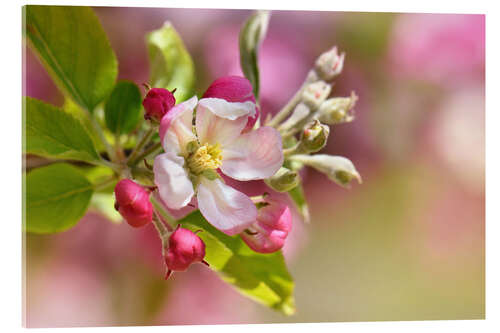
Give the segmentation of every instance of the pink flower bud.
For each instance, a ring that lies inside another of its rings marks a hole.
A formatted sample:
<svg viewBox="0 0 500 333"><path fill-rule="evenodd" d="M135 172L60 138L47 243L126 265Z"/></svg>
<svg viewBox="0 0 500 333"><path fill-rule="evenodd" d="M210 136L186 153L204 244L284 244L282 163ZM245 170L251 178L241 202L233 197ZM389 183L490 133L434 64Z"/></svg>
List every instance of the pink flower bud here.
<svg viewBox="0 0 500 333"><path fill-rule="evenodd" d="M208 88L202 97L203 98L219 98L224 99L229 102L243 102L250 101L255 103L256 101L253 93L253 89L250 81L243 77L237 76L227 76L216 79ZM243 132L246 132L252 129L260 114L259 108L256 108L256 113L254 117L249 118L246 126Z"/></svg>
<svg viewBox="0 0 500 333"><path fill-rule="evenodd" d="M267 200L267 205L259 209L257 220L248 230L240 234L241 237L246 244L254 251L262 253L271 253L279 250L284 246L285 240L292 227L292 215L288 206L281 202L274 200Z"/></svg>
<svg viewBox="0 0 500 333"><path fill-rule="evenodd" d="M115 191L115 196L116 200L115 207L125 220L133 227L141 227L152 221L153 209L151 202L149 200L149 193L141 186L129 179L123 179L116 184Z"/></svg>
<svg viewBox="0 0 500 333"><path fill-rule="evenodd" d="M167 112L175 105L176 101L173 93L166 89L160 88L151 88L148 92L142 103L145 110L145 119L154 119L160 121Z"/></svg>
<svg viewBox="0 0 500 333"><path fill-rule="evenodd" d="M165 278L167 279L171 275L172 271L185 271L192 263L199 262L209 265L204 261L205 253L205 245L201 238L191 231L187 229L179 227L170 235L168 247L165 257L165 260L168 270Z"/></svg>

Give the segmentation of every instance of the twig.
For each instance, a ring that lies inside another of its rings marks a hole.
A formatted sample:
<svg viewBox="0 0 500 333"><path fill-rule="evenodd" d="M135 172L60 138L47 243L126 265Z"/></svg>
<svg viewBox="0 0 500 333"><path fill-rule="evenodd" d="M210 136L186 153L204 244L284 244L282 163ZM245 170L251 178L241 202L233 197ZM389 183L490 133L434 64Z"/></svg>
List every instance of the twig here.
<svg viewBox="0 0 500 333"><path fill-rule="evenodd" d="M143 136L132 152L129 156L127 162L130 165L133 161L137 159L137 155L142 149L149 141L150 140L154 133L154 129L150 128Z"/></svg>

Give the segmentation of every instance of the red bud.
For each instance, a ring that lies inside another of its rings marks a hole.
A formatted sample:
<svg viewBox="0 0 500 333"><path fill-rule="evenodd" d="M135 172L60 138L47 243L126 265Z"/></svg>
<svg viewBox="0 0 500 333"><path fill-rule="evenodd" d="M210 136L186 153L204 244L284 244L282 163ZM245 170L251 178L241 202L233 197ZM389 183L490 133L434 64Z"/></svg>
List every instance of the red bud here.
<svg viewBox="0 0 500 333"><path fill-rule="evenodd" d="M253 89L250 81L243 77L237 76L227 76L216 79L208 88L202 97L203 98L220 98L230 102L245 102L247 101L256 102L255 98L253 94ZM256 107L256 113L254 117L249 118L246 126L243 132L251 130L260 115L260 110Z"/></svg>
<svg viewBox="0 0 500 333"><path fill-rule="evenodd" d="M149 200L149 193L141 186L129 179L123 179L116 184L115 193L116 202L115 207L126 221L133 227L140 227L152 221L153 209L152 205Z"/></svg>
<svg viewBox="0 0 500 333"><path fill-rule="evenodd" d="M177 229L170 235L168 248L165 256L165 260L168 270L166 277L167 279L173 271L185 271L192 263L201 262L207 264L203 260L205 256L205 245L201 238L191 231L185 228L177 227Z"/></svg>
<svg viewBox="0 0 500 333"><path fill-rule="evenodd" d="M142 103L145 110L145 118L149 119L151 118L160 121L167 112L175 105L176 101L172 91L171 92L166 89L160 88L151 88L148 92Z"/></svg>

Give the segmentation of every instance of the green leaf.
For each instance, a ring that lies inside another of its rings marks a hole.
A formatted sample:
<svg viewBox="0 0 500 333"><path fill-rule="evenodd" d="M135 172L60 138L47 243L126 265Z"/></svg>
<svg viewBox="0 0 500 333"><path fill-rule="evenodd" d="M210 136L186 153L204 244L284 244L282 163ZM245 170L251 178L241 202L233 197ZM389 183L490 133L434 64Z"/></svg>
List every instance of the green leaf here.
<svg viewBox="0 0 500 333"><path fill-rule="evenodd" d="M202 238L206 245L206 255L205 260L210 264L210 268L218 273L224 281L232 285L244 295L258 302L288 315L295 313L294 295L294 282L288 271L281 251L270 254L261 254L253 251L237 236L231 237L217 230L206 221L198 210L179 221L185 227L193 231L202 230L198 235Z"/></svg>
<svg viewBox="0 0 500 333"><path fill-rule="evenodd" d="M150 62L150 75L151 85L154 87L164 88L170 90L177 89L175 93L176 101L181 102L191 97L194 91L195 75L195 71L194 64L182 40L170 22L165 22L162 28L151 32L146 36Z"/></svg>
<svg viewBox="0 0 500 333"><path fill-rule="evenodd" d="M95 148L94 143L89 134L80 121L70 114L56 107L32 98L25 98L26 114L26 136L24 152L38 155L43 157L85 161L89 162L98 161L100 158Z"/></svg>
<svg viewBox="0 0 500 333"><path fill-rule="evenodd" d="M52 233L64 231L70 228L76 224L84 214L89 204L93 191L93 186L81 172L77 168L65 163L59 163L35 169L30 172L26 175L26 219L25 230L29 232L40 233Z"/></svg>
<svg viewBox="0 0 500 333"><path fill-rule="evenodd" d="M92 139L95 147L98 152L105 152L106 148L100 138L98 133L96 129L92 124L91 115L85 110L77 104L70 98L65 98L64 105L63 103L62 110L64 111L80 121L87 131ZM98 112L94 112L94 117Z"/></svg>
<svg viewBox="0 0 500 333"><path fill-rule="evenodd" d="M135 83L128 81L121 81L117 83L105 105L105 119L107 127L113 132L117 134L123 134L128 133L136 127L140 119L142 97L139 88Z"/></svg>
<svg viewBox="0 0 500 333"><path fill-rule="evenodd" d="M96 192L102 192L110 194L114 193L114 188L118 180L116 179L113 181L108 181L113 178L114 172L111 168L104 166L82 166L78 168L85 176L96 188ZM108 185L103 187L103 183L105 183Z"/></svg>
<svg viewBox="0 0 500 333"><path fill-rule="evenodd" d="M243 26L240 32L239 37L240 61L240 65L245 76L252 83L254 94L258 102L260 84L258 64L258 49L266 34L271 12L267 11L258 11L250 16Z"/></svg>
<svg viewBox="0 0 500 333"><path fill-rule="evenodd" d="M101 214L113 223L118 224L122 223L123 219L121 215L116 211L114 207L115 201L114 195L109 193L94 193L91 199L90 208L92 210L94 210Z"/></svg>
<svg viewBox="0 0 500 333"><path fill-rule="evenodd" d="M73 99L79 105L92 112L95 107L108 96L112 89L118 72L117 60L97 17L89 7L67 6L34 6L30 5L25 7L26 36L29 44L62 92Z"/></svg>
<svg viewBox="0 0 500 333"><path fill-rule="evenodd" d="M298 185L288 192L288 193L290 197L294 203L298 211L302 216L304 220L304 222L309 223L310 221L310 217L308 205L306 201L302 185L300 182Z"/></svg>

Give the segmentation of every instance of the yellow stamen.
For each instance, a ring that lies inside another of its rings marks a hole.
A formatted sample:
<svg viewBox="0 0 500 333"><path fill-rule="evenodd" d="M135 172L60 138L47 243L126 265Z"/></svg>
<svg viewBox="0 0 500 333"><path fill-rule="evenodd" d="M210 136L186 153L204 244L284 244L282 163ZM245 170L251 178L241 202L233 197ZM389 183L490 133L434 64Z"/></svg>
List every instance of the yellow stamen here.
<svg viewBox="0 0 500 333"><path fill-rule="evenodd" d="M208 169L215 169L219 168L222 163L222 157L221 153L220 144L212 145L206 143L203 145L198 147L196 151L187 158L187 165L189 169L192 173L197 175Z"/></svg>

